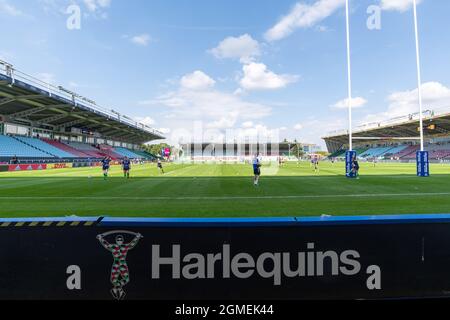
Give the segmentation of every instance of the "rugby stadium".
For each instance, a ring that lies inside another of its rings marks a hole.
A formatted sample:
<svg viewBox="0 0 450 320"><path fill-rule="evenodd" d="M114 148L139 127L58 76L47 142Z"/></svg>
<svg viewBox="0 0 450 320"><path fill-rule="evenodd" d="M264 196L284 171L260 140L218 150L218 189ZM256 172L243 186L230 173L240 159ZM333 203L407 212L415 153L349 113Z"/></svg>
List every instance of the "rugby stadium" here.
<svg viewBox="0 0 450 320"><path fill-rule="evenodd" d="M330 155L321 161L319 173L313 170L307 154L300 157L290 151L295 144L277 143L272 151L270 144L254 144L214 146L207 144L181 146L184 155L176 161L165 163L165 175L160 175L155 162L158 155L147 153L142 147L144 143L164 139L163 134L126 116L102 109L89 99L75 95L17 71L8 75L8 65L4 63L0 84L1 137L0 143L1 217L63 216L96 216L100 213L106 216L159 217L270 217L340 215L375 215L409 213L446 213L450 204L450 184L448 177L450 170L450 115L426 112L427 145L430 155L432 176L426 179L416 178L415 154L418 149L417 139L418 117L414 115L357 128L354 134L358 156L362 162L362 178L357 181L346 179L343 158L347 145L348 132L336 132L324 137ZM264 158L263 176L260 187L256 188L251 184L252 172L249 162L256 151ZM124 181L120 161L125 157L136 160L130 181ZM103 179L100 162L105 156L111 157L114 162L108 181ZM281 165L276 159L285 157L289 160ZM10 162L16 157L17 163Z"/></svg>
<svg viewBox="0 0 450 320"><path fill-rule="evenodd" d="M449 1L427 0L299 0L263 2L197 1L171 3L156 0L128 2L112 0L26 1L0 0L0 22L5 26L0 55L0 300L145 300L145 315L162 319L231 318L243 316L288 319L303 310L296 300L399 300L450 297L450 99L447 34ZM419 30L424 32L424 63L427 67L422 81ZM289 300L294 311L281 315L286 309L270 301ZM104 308L98 304L97 310L127 311L134 308ZM216 302L260 299L262 303Z"/></svg>

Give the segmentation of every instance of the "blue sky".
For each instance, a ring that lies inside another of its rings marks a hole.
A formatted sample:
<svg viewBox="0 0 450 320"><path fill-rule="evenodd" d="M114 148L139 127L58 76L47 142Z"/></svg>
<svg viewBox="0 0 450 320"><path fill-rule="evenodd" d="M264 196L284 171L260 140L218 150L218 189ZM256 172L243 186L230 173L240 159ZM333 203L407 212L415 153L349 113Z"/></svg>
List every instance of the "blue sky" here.
<svg viewBox="0 0 450 320"><path fill-rule="evenodd" d="M256 136L270 136L274 139L296 139L323 145L322 136L330 131L347 128L347 111L344 107L347 90L344 0L213 0L10 0L0 0L0 26L2 31L0 58L14 64L17 69L70 89L94 100L101 106L122 112L165 132L171 142L186 141L192 138L207 140ZM360 0L351 2L351 21L354 111L355 125L413 113L418 111L413 20L411 0ZM421 0L418 5L425 107L441 111L450 110L450 63L448 57L450 42L450 2L446 0ZM81 11L81 28L76 31L67 29L68 5L78 5ZM371 4L380 7L381 28L373 31L367 28L367 9Z"/></svg>

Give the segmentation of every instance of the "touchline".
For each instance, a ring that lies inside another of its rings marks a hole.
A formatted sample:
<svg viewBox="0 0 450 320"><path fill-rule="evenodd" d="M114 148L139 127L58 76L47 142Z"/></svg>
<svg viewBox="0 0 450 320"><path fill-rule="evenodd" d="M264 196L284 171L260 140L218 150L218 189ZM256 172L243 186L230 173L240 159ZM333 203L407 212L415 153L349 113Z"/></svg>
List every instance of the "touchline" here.
<svg viewBox="0 0 450 320"><path fill-rule="evenodd" d="M204 254L198 253L187 253L182 255L182 245L171 245L171 254L161 255L161 245L152 245L152 279L161 279L161 268L171 268L173 279L214 279L220 277L227 279L234 277L241 279L247 279L253 276L258 276L265 279L273 279L274 286L281 286L283 278L310 277L318 277L326 275L337 276L341 275L354 276L361 272L360 253L355 250L346 250L339 253L335 251L315 251L315 243L307 243L307 251L294 253L286 252L266 252L256 256L243 252L232 254L231 245L223 245L221 252ZM369 289L380 289L381 269L374 265L366 268L366 273L371 276L370 281ZM325 263L329 266L325 271Z"/></svg>

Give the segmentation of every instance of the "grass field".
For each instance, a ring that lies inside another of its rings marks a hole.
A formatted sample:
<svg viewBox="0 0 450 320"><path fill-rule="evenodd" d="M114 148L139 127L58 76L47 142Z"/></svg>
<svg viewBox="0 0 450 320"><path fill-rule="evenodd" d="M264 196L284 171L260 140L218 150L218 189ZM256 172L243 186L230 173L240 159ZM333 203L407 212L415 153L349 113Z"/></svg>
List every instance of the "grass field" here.
<svg viewBox="0 0 450 320"><path fill-rule="evenodd" d="M368 164L361 164L361 180L346 179L343 175L344 165L323 162L319 174L314 173L309 163L290 163L280 168L273 166L263 166L260 187L254 187L252 183L252 168L248 165L188 165L174 164L165 166L166 174L160 176L155 165L133 166L131 180L124 179L119 167L114 167L105 182L100 168L58 169L43 171L0 173L0 217L94 216L175 217L270 217L340 215L367 215L431 213L450 213L450 165L437 164L431 166L432 177L428 178L416 178L414 164Z"/></svg>

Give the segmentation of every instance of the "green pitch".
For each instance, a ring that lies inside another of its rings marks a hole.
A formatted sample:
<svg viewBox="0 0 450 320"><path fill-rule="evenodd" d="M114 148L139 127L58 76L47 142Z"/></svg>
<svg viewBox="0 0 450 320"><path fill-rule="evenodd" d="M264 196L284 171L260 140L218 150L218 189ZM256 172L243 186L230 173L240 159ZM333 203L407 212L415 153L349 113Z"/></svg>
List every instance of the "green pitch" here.
<svg viewBox="0 0 450 320"><path fill-rule="evenodd" d="M437 164L431 166L432 178L416 178L414 164L368 164L361 164L361 180L346 179L343 175L345 165L322 162L320 166L320 173L315 173L308 163L290 163L280 168L274 165L263 165L260 186L256 188L252 182L252 167L248 165L183 165L179 164L165 165L165 175L159 174L155 165L133 166L130 180L124 178L120 167L113 167L106 182L102 177L101 168L57 169L44 171L0 173L0 217L84 216L183 217L275 217L337 215L366 215L432 213L450 213L450 164Z"/></svg>

